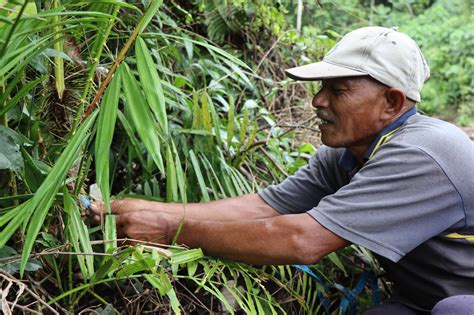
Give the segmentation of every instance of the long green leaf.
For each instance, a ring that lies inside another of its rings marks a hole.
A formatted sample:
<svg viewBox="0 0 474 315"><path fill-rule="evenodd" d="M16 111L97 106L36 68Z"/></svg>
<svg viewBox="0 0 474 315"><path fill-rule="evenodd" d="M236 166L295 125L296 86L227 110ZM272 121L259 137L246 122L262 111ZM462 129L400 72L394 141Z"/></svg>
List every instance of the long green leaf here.
<svg viewBox="0 0 474 315"><path fill-rule="evenodd" d="M178 180L176 172L176 168L172 151L170 147L171 146L167 146L166 151L166 199L168 203L172 201L177 202L178 200Z"/></svg>
<svg viewBox="0 0 474 315"><path fill-rule="evenodd" d="M178 188L181 196L180 200L184 205L187 203L186 184L185 176L184 172L182 168L181 161L175 145L174 141L171 141L172 150L175 158L174 164L176 168L176 175Z"/></svg>
<svg viewBox="0 0 474 315"><path fill-rule="evenodd" d="M165 97L163 92L163 88L161 84L161 80L156 70L155 64L147 47L145 42L142 38L138 37L135 45L136 51L136 55L137 67L144 93L150 106L161 129L166 136L168 133L168 124L166 110Z"/></svg>
<svg viewBox="0 0 474 315"><path fill-rule="evenodd" d="M72 166L77 157L82 145L87 141L89 137L88 133L96 117L96 111L87 119L70 140L70 142L56 162L51 171L32 199L30 201L28 205L28 213L25 215L23 223L28 221L28 227L25 239L25 243L22 254L22 260L20 266L20 273L22 277L35 240L40 230L46 216L55 198L55 195L63 183L68 171ZM3 241L3 230L0 235L0 243ZM28 220L32 213L31 221Z"/></svg>
<svg viewBox="0 0 474 315"><path fill-rule="evenodd" d="M199 248L194 248L196 249L191 249L178 252L173 254L170 262L173 264L182 264L197 260L202 258L204 255L201 249Z"/></svg>
<svg viewBox="0 0 474 315"><path fill-rule="evenodd" d="M73 247L76 252L83 253L87 255L77 255L78 262L84 279L90 279L94 273L94 260L92 255L93 251L87 227L81 219L79 210L72 197L68 194L67 189L63 189L64 197L64 207L65 211L68 215L68 220L67 231L70 236Z"/></svg>
<svg viewBox="0 0 474 315"><path fill-rule="evenodd" d="M161 296L166 294L169 298L172 309L175 314L181 314L180 305L179 301L177 298L176 293L172 286L170 281L167 275L162 271L159 276L151 275L144 275L145 279L154 287L158 289Z"/></svg>
<svg viewBox="0 0 474 315"><path fill-rule="evenodd" d="M117 243L116 222L116 216L114 215L107 215L105 218L105 226L104 237L107 242L104 245L104 249L106 253L113 253L117 248Z"/></svg>
<svg viewBox="0 0 474 315"><path fill-rule="evenodd" d="M145 168L146 164L142 156L140 146L138 140L135 135L132 127L126 118L124 114L120 111L118 111L118 118L128 137L129 141L128 145L133 148L134 152L135 151L140 162ZM146 167L145 169L148 173L149 171Z"/></svg>
<svg viewBox="0 0 474 315"><path fill-rule="evenodd" d="M117 116L119 99L120 94L121 82L120 71L118 71L113 78L103 97L99 112L96 135L95 144L96 172L97 182L100 188L107 211L110 213L110 193L109 174L110 170L109 159L109 153L115 129L115 125Z"/></svg>
<svg viewBox="0 0 474 315"><path fill-rule="evenodd" d="M123 89L127 107L130 113L135 128L147 150L161 173L164 173L164 167L160 149L160 136L156 129L156 125L154 122L149 108L136 80L130 70L127 64L124 63L122 68Z"/></svg>
<svg viewBox="0 0 474 315"><path fill-rule="evenodd" d="M196 156L192 150L190 150L189 153L195 174L198 181L202 196L202 201L210 201L210 199L204 179L197 159Z"/></svg>
<svg viewBox="0 0 474 315"><path fill-rule="evenodd" d="M12 99L8 101L7 105L3 107L0 111L0 116L2 116L6 113L12 108L24 97L25 97L28 92L34 88L41 82L44 80L44 77L41 77L37 79L29 82L22 86ZM0 100L0 104L4 104L5 101L8 96L9 93L6 93L2 95L2 99Z"/></svg>
<svg viewBox="0 0 474 315"><path fill-rule="evenodd" d="M143 94L138 86L138 83L133 76L127 64L123 64L122 70L123 90L125 95L126 105L129 111L136 130L151 157L162 174L164 173L163 158L162 160L160 149L160 136L156 129L150 110L146 104Z"/></svg>
<svg viewBox="0 0 474 315"><path fill-rule="evenodd" d="M23 221L29 217L28 207L32 199L30 199L22 204L13 209L12 209L1 217L0 218L0 226L4 225L8 222L7 226L0 232L0 249L4 246Z"/></svg>
<svg viewBox="0 0 474 315"><path fill-rule="evenodd" d="M63 96L65 89L64 64L64 59L59 56L55 56L54 59L55 69L54 74L55 72L55 83L58 97L61 100ZM59 24L53 27L53 31L55 34L54 38L56 39L54 45L54 49L58 52L64 52L64 43L61 37L61 31L62 27ZM53 0L52 5L53 9L57 9L59 6L59 0ZM58 15L53 17L53 22L59 22L62 18Z"/></svg>
<svg viewBox="0 0 474 315"><path fill-rule="evenodd" d="M149 32L151 33L144 33L141 37L160 37L171 38L176 40L180 40L189 41L196 45L198 45L208 49L208 51L217 53L223 60L227 60L251 71L250 67L233 55L223 49L209 43L207 43L205 38L202 38L202 41L195 40L187 38L183 38L182 36L178 36L170 34L162 33L155 33ZM195 36L197 34L192 34Z"/></svg>
<svg viewBox="0 0 474 315"><path fill-rule="evenodd" d="M226 197L228 197L225 192L213 167L207 158L204 154L201 154L201 156L202 162L205 167L212 175L212 176L213 177L209 176L210 178L214 178L214 181L217 186L220 189L213 192L216 193L218 193Z"/></svg>
<svg viewBox="0 0 474 315"><path fill-rule="evenodd" d="M216 109L211 97L207 94L207 98L212 119L212 123L214 130L214 135L217 141L217 143L220 147L222 144L222 139L220 129L220 121L216 111Z"/></svg>
<svg viewBox="0 0 474 315"><path fill-rule="evenodd" d="M155 15L157 10L161 5L164 2L161 0L151 0L151 2L149 6L146 11L140 26L139 33L140 34L143 32L150 22Z"/></svg>

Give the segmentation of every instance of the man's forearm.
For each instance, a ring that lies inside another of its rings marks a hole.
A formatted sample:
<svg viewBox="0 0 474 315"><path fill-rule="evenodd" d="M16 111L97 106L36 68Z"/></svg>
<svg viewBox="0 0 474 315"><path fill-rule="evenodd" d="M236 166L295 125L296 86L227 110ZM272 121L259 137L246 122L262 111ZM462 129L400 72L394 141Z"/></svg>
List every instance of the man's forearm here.
<svg viewBox="0 0 474 315"><path fill-rule="evenodd" d="M272 208L256 194L249 194L241 196L202 203L192 203L188 204L172 203L151 202L150 206L155 210L177 215L181 215L188 219L197 220L225 221L246 220L272 217L280 214Z"/></svg>
<svg viewBox="0 0 474 315"><path fill-rule="evenodd" d="M347 242L333 234L304 212L304 214L279 216L265 219L248 220L236 222L222 222L185 219L177 242L192 247L201 247L206 254L232 260L254 264L305 264L314 263L327 254L339 248L346 246ZM176 230L179 220L173 229Z"/></svg>

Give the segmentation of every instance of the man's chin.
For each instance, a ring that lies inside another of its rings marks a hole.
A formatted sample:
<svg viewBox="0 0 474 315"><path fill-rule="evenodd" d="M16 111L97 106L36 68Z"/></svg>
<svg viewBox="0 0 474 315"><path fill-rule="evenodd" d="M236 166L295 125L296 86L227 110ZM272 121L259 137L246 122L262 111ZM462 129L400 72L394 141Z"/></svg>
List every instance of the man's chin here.
<svg viewBox="0 0 474 315"><path fill-rule="evenodd" d="M330 138L326 136L325 137L322 133L321 138L321 142L325 145L329 147L335 148L339 148L344 147L344 144L337 141L333 141L335 140Z"/></svg>

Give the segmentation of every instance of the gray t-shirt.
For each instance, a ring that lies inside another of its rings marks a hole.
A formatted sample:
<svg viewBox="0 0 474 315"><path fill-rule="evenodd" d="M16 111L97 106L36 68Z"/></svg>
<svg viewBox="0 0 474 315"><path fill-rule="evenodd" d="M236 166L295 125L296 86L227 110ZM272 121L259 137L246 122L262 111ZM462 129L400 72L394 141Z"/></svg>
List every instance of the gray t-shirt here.
<svg viewBox="0 0 474 315"><path fill-rule="evenodd" d="M430 310L436 302L448 296L474 293L474 145L464 133L450 123L417 114L407 118L399 128L394 131L389 140L380 146L363 166L350 169L344 161L349 152L342 148L338 149L322 146L310 160L307 165L278 185L269 187L261 192L260 196L273 208L283 214L306 212L329 230L352 243L360 245L374 252L395 285L394 300L398 301L421 310Z"/></svg>

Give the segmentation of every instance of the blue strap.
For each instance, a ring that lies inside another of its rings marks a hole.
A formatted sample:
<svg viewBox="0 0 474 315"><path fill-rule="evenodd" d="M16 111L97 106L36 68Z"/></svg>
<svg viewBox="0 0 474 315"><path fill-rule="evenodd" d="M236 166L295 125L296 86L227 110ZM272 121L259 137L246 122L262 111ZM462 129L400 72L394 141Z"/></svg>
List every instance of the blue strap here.
<svg viewBox="0 0 474 315"><path fill-rule="evenodd" d="M380 289L378 285L376 276L374 272L370 272L368 281L369 285L370 289L371 288L373 296L373 303L374 305L378 305L381 304L381 293Z"/></svg>
<svg viewBox="0 0 474 315"><path fill-rule="evenodd" d="M355 287L351 290L337 283L333 285L336 289L342 292L343 296L340 303L340 309L342 314L347 314L348 310L350 310L348 314L355 315L356 313L357 298L365 288L366 282L372 290L373 298L373 304L377 305L381 303L381 293L377 283L376 275L370 271L364 271L359 278ZM307 265L292 265L296 268L308 274L315 279L318 284L326 291L327 286ZM323 306L327 314L330 314L330 301L324 296L320 290L318 290L317 295Z"/></svg>
<svg viewBox="0 0 474 315"><path fill-rule="evenodd" d="M355 314L356 312L356 300L358 296L363 290L367 281L368 276L368 272L364 271L359 278L357 283L355 287L351 290L344 288L343 292L344 294L342 300L341 298L340 306L342 313L342 314L346 314L346 311L347 313L349 306L350 308L349 314Z"/></svg>
<svg viewBox="0 0 474 315"><path fill-rule="evenodd" d="M292 266L306 273L315 279L316 281L324 291L326 289L326 285L323 282L308 266L304 265L294 265ZM317 296L321 302L327 314L330 314L330 302L327 297L324 296L322 292L318 288L317 292Z"/></svg>
<svg viewBox="0 0 474 315"><path fill-rule="evenodd" d="M368 284L372 291L373 297L373 302L375 306L381 303L381 295L380 290L378 286L376 277L374 273L368 271L364 271L359 278L357 283L355 287L351 290L343 288L342 292L344 293L343 297L341 300L340 306L342 314L346 314L349 308L349 314L353 315L356 314L356 300L365 287L366 283Z"/></svg>

